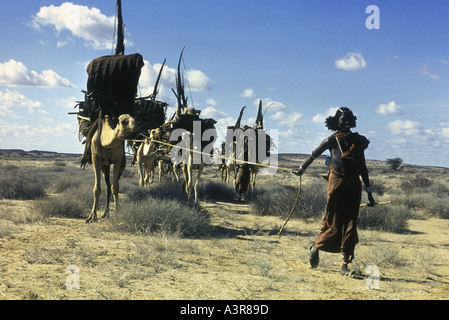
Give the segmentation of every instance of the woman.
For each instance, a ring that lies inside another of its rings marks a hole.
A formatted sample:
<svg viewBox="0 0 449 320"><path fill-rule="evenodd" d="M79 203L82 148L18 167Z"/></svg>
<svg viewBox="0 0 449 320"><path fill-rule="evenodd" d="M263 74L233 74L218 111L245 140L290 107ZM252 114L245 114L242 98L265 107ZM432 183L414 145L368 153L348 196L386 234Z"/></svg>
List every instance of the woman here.
<svg viewBox="0 0 449 320"><path fill-rule="evenodd" d="M319 261L319 250L336 253L341 252L343 256L343 263L340 273L344 275L351 275L347 265L353 260L355 246L358 242L357 221L361 199L362 186L359 176L361 176L366 189L371 207L375 203L372 193L368 171L366 166L364 152L369 144L368 139L360 134L351 132L351 128L356 127L356 118L349 108L339 108L334 116L328 117L325 122L327 128L335 133L323 140L321 144L312 152L299 169L292 171L298 175L302 175L310 164L325 151L330 150L332 162L329 177L326 214L323 220L321 230L315 242L310 245L310 263L313 268L317 268Z"/></svg>

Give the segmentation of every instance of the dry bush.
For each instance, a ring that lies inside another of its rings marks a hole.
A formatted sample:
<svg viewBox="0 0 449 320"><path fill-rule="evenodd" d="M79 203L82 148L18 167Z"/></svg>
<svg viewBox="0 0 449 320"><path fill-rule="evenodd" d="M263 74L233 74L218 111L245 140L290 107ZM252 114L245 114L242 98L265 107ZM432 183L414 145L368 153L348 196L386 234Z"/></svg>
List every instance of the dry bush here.
<svg viewBox="0 0 449 320"><path fill-rule="evenodd" d="M184 237L193 237L205 235L211 232L211 227L208 213L198 205L188 200L178 184L169 182L164 182L153 188L139 188L141 187L130 188L127 193L127 200L120 204L115 214L111 217L110 221L112 229L116 231L140 234L149 234L160 233L177 234Z"/></svg>
<svg viewBox="0 0 449 320"><path fill-rule="evenodd" d="M4 170L0 176L0 199L30 200L37 199L45 196L45 188L47 184L46 180L41 177L33 170L24 170L12 168L12 170Z"/></svg>
<svg viewBox="0 0 449 320"><path fill-rule="evenodd" d="M444 199L439 199L436 201L431 201L428 206L429 213L433 216L443 219L449 219L449 198L442 198Z"/></svg>
<svg viewBox="0 0 449 320"><path fill-rule="evenodd" d="M204 201L228 201L233 199L236 197L236 193L234 189L232 184L227 184L223 182L219 181L206 181L200 185L199 192L200 199Z"/></svg>
<svg viewBox="0 0 449 320"><path fill-rule="evenodd" d="M403 205L398 205L386 205L370 207L362 207L359 212L358 225L361 229L384 231L388 232L399 233L403 232L407 230L407 220L411 218L411 214L407 207Z"/></svg>
<svg viewBox="0 0 449 320"><path fill-rule="evenodd" d="M415 191L415 189L419 188L420 189L427 188L431 186L433 182L429 179L422 175L415 175L414 177L404 178L402 178L399 186L402 191L403 191L407 194L409 194Z"/></svg>
<svg viewBox="0 0 449 320"><path fill-rule="evenodd" d="M298 187L284 186L277 183L266 183L251 193L250 202L252 213L259 215L267 215L282 216L287 214L291 211L298 194ZM327 196L326 184L318 180L302 186L301 189L298 202L294 210L293 217L306 219L308 218L321 217L325 209Z"/></svg>
<svg viewBox="0 0 449 320"><path fill-rule="evenodd" d="M34 210L44 216L48 217L55 216L71 218L85 218L93 203L93 198L91 186L83 185L76 185L68 187L62 192L56 195L37 200L33 202L32 206Z"/></svg>

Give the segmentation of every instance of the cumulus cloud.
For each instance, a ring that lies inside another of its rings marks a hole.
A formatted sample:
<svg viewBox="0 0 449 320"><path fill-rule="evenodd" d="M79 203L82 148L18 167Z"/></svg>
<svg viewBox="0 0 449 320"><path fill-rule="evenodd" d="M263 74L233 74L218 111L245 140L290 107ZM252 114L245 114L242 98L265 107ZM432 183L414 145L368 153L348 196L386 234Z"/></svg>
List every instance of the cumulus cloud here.
<svg viewBox="0 0 449 320"><path fill-rule="evenodd" d="M225 113L216 109L216 108L209 106L211 107L206 107L205 109L201 111L201 116L207 118L212 118L216 120L224 119L229 117L230 116Z"/></svg>
<svg viewBox="0 0 449 320"><path fill-rule="evenodd" d="M186 90L188 89L192 91L193 92L205 91L209 91L210 89L211 81L203 71L192 69L188 69L186 73L185 77L187 81L185 84L186 86Z"/></svg>
<svg viewBox="0 0 449 320"><path fill-rule="evenodd" d="M395 101L391 101L385 104L380 104L380 105L376 107L376 113L377 113L381 115L402 115L403 113L402 109L397 105Z"/></svg>
<svg viewBox="0 0 449 320"><path fill-rule="evenodd" d="M72 123L52 123L31 125L20 123L16 123L8 121L3 121L0 117L0 141L2 141L2 147L7 148L22 148L26 150L41 149L44 144L46 150L51 150L64 149L69 152L74 152L70 147L76 148L80 145L73 133L76 131L76 124Z"/></svg>
<svg viewBox="0 0 449 320"><path fill-rule="evenodd" d="M210 99L212 98L206 100L206 105L213 107L217 106L217 101L214 99Z"/></svg>
<svg viewBox="0 0 449 320"><path fill-rule="evenodd" d="M341 69L347 71L357 71L362 69L366 67L366 62L364 58L361 53L357 52L348 52L344 57L336 60L335 62L335 66L337 69Z"/></svg>
<svg viewBox="0 0 449 320"><path fill-rule="evenodd" d="M254 93L254 90L249 88L247 89L245 89L240 95L240 97L247 98L254 98L256 97Z"/></svg>
<svg viewBox="0 0 449 320"><path fill-rule="evenodd" d="M285 110L287 109L286 105L278 101L274 100L270 98L263 98L262 101L262 106L264 111L267 110L271 112L275 112ZM258 106L260 102L260 99L256 99L254 102L254 106Z"/></svg>
<svg viewBox="0 0 449 320"><path fill-rule="evenodd" d="M303 119L303 114L301 113L296 112L286 113L283 111L278 111L269 117L271 118L269 119L275 120L278 125L284 127L297 127L302 119Z"/></svg>
<svg viewBox="0 0 449 320"><path fill-rule="evenodd" d="M176 104L176 100L171 90L176 88L176 76L177 70L166 65L165 65L162 71L158 89L158 94L157 99L164 101L170 104ZM186 71L186 75L183 77L186 96L191 92L209 91L211 86L212 81L210 79L202 70L191 69ZM141 94L144 96L152 94L154 89L155 84L162 65L161 63L152 63L144 59L144 65L141 71L141 75L139 81L139 86L141 90Z"/></svg>
<svg viewBox="0 0 449 320"><path fill-rule="evenodd" d="M312 118L312 122L317 123L324 123L325 119L330 116L334 116L337 111L340 107L338 106L334 107L332 107L328 109L323 113L317 114Z"/></svg>
<svg viewBox="0 0 449 320"><path fill-rule="evenodd" d="M409 136L416 135L420 134L423 130L422 126L419 122L410 120L397 120L388 124L388 127L390 131L393 135L407 135Z"/></svg>
<svg viewBox="0 0 449 320"><path fill-rule="evenodd" d="M49 27L53 28L58 36L64 31L69 32L72 36L83 40L86 46L96 50L111 49L112 45L112 35L114 28L114 16L109 17L101 13L99 9L93 7L91 8L86 6L78 5L69 2L65 2L58 6L51 5L41 7L39 11L33 18L30 24L33 28L39 29L42 27ZM125 42L126 45L131 45L131 42ZM59 41L59 45L67 43Z"/></svg>
<svg viewBox="0 0 449 320"><path fill-rule="evenodd" d="M33 101L21 94L15 90L6 89L5 91L0 91L0 116L9 116L17 118L16 112L13 111L18 108L27 109L28 113L33 114L37 109L37 112L43 114L48 113L40 107L42 107L42 103L38 101Z"/></svg>
<svg viewBox="0 0 449 320"><path fill-rule="evenodd" d="M22 63L12 59L4 63L0 63L0 85L13 87L24 86L34 86L51 88L58 87L76 87L67 79L62 77L52 70L44 70L40 73L36 71L30 70Z"/></svg>

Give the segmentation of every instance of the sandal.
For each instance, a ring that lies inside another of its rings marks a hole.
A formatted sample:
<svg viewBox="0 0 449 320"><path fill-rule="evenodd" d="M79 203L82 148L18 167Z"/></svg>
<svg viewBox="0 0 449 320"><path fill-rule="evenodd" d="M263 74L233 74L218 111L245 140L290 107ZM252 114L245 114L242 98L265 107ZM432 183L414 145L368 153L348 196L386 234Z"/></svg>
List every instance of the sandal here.
<svg viewBox="0 0 449 320"><path fill-rule="evenodd" d="M317 267L319 263L319 250L314 250L315 244L315 242L312 242L309 247L309 260L310 264L313 269Z"/></svg>
<svg viewBox="0 0 449 320"><path fill-rule="evenodd" d="M348 266L342 266L342 269L340 270L340 274L346 277L352 278L356 278L358 277L358 273L352 270L350 270L346 267Z"/></svg>

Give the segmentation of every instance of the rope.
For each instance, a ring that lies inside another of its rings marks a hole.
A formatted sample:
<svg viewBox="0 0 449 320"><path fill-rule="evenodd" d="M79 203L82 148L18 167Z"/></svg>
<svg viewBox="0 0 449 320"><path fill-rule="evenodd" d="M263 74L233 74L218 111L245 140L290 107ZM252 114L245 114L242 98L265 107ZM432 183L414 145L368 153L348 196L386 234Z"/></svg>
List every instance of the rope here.
<svg viewBox="0 0 449 320"><path fill-rule="evenodd" d="M292 172L294 169L268 165L251 162L242 160L237 160L234 158L228 158L224 156L219 156L221 159L226 160L238 161L239 163L243 163L260 166L260 167L273 168L280 170ZM175 145L165 142L157 140L151 140L154 142L173 147L181 149L189 150L193 152L205 155L210 156L210 154L188 148ZM136 142L145 142L145 140L129 140L127 141Z"/></svg>
<svg viewBox="0 0 449 320"><path fill-rule="evenodd" d="M295 202L286 220L283 225L280 229L278 233L278 236L280 236L285 226L291 217L293 213L294 209L295 209L299 199L301 191L302 177L300 176L298 191L295 201Z"/></svg>

